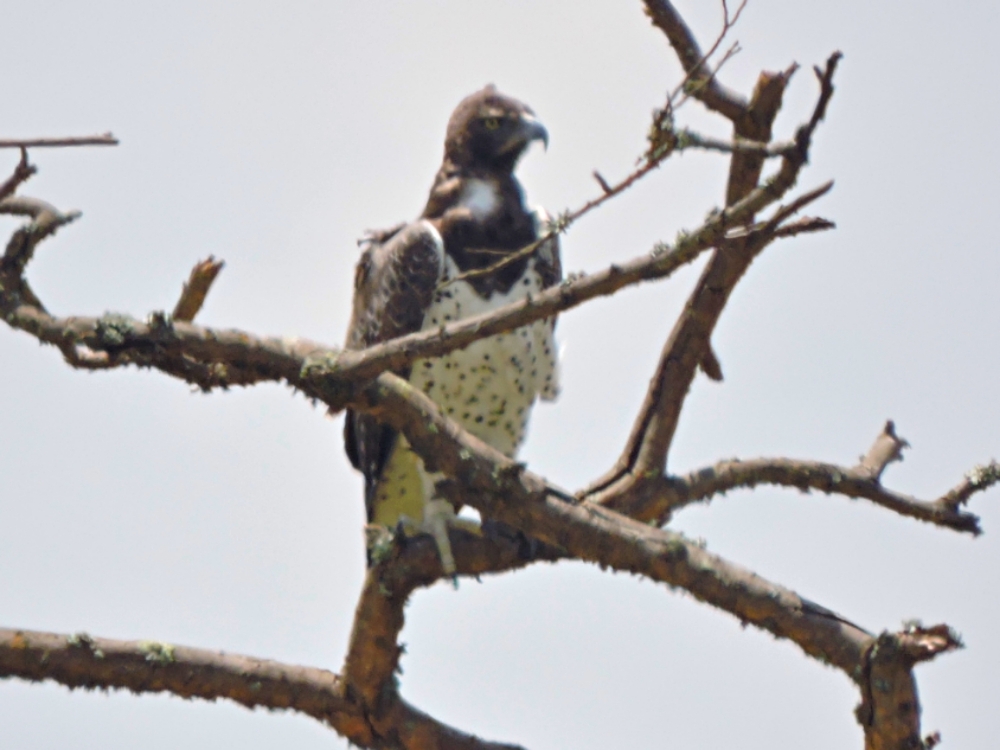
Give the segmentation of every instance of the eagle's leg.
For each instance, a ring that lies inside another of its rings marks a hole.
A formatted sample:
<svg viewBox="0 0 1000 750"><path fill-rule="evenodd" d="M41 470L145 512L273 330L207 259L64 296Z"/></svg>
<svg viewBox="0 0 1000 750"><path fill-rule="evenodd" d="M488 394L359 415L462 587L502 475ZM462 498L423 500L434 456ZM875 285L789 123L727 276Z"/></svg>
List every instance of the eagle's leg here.
<svg viewBox="0 0 1000 750"><path fill-rule="evenodd" d="M420 457L413 451L404 437L400 436L383 469L374 496L371 500L369 529L366 533L368 544L369 560L379 559L386 542L385 532L394 529L403 539L429 533L434 539L445 574L455 580L456 567L448 533L450 528L457 528L481 536L482 530L478 522L456 517L456 507L437 493L436 486L444 477L442 473L428 471Z"/></svg>
<svg viewBox="0 0 1000 750"><path fill-rule="evenodd" d="M437 496L435 484L442 479L443 475L421 470L421 478L424 488L424 504L421 530L432 535L435 540L444 573L455 582L457 569L454 559L449 536L449 528L459 528L478 535L483 534L480 525L474 521L458 517L451 502Z"/></svg>

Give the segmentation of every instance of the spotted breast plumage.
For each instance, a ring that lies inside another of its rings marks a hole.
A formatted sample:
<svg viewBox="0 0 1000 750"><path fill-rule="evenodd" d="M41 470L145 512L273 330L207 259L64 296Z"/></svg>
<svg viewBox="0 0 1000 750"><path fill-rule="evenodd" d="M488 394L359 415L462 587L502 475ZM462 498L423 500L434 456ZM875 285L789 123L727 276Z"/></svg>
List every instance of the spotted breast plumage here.
<svg viewBox="0 0 1000 750"><path fill-rule="evenodd" d="M532 140L547 142L547 132L527 106L489 86L461 101L448 123L444 158L422 215L417 221L369 236L356 271L354 309L346 347L361 348L408 333L435 328L515 302L560 282L561 276L558 241L554 235L539 244L546 231L547 217L543 210L526 208L522 188L513 173L518 160ZM471 433L511 457L524 439L530 410L536 398L554 399L558 391L555 339L553 317L480 341L441 357L419 360L400 374L435 401L447 415ZM391 528L403 523L434 534L446 574L455 573L446 527L455 522L453 505L434 496L434 483L440 478L428 472L402 435L361 412L347 411L344 445L354 466L364 473L368 523ZM534 245L531 254L516 255L520 249Z"/></svg>

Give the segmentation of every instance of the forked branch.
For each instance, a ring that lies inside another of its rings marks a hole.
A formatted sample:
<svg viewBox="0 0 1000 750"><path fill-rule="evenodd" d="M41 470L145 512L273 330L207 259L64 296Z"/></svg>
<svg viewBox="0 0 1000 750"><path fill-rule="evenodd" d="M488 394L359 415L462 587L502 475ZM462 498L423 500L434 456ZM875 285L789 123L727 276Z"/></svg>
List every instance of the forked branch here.
<svg viewBox="0 0 1000 750"><path fill-rule="evenodd" d="M682 406L699 365L708 356L712 362L710 338L731 293L754 259L773 238L765 234L753 241L746 237L735 238L714 252L667 341L626 447L614 468L584 491L583 496L616 508L619 494L637 491L638 486L662 475L666 467L666 459L680 416ZM828 61L825 71L819 72L820 94L809 122L800 127L795 138L796 147L783 157L779 171L760 187L754 187L759 180L762 158L755 154L734 153L728 191L730 201L738 205L760 189L784 194L796 181L799 173L807 161L812 135L823 116L833 91L832 80L841 54L835 53ZM748 110L754 115L737 121L737 134L766 142L770 140L770 125L778 111L784 86L794 69L783 74L762 76ZM830 189L828 183L779 209L766 225L774 229L783 221Z"/></svg>
<svg viewBox="0 0 1000 750"><path fill-rule="evenodd" d="M1000 482L1000 465L995 461L974 468L953 488L935 500L922 500L885 488L862 458L862 462L852 468L828 463L786 458L728 459L682 476L655 477L634 485L628 495L616 500L614 506L617 511L636 519L661 525L667 523L675 512L690 504L709 501L732 490L768 485L798 489L804 492L812 490L854 498L862 498L907 517L975 535L981 533L978 516L964 509L970 498ZM885 437L883 432L872 446L880 449Z"/></svg>

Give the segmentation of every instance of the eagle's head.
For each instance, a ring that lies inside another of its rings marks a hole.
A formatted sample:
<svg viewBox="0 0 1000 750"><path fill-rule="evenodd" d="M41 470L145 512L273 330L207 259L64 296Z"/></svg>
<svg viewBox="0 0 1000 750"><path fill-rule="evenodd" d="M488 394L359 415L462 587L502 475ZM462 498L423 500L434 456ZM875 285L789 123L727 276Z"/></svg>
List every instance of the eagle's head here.
<svg viewBox="0 0 1000 750"><path fill-rule="evenodd" d="M492 84L462 100L449 120L445 145L445 157L457 167L512 172L518 159L533 140L540 140L547 146L548 134L545 128L535 117L530 107L516 99L500 94Z"/></svg>

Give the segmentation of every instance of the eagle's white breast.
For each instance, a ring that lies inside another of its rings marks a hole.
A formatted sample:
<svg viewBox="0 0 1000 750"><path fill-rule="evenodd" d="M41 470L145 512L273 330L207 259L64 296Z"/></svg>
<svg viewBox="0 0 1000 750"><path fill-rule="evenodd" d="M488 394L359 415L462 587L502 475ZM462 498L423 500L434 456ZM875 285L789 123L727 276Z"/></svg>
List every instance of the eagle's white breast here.
<svg viewBox="0 0 1000 750"><path fill-rule="evenodd" d="M461 205L469 209L475 218L481 221L489 218L500 204L500 197L494 184L488 181L479 179L469 179L464 186L459 201Z"/></svg>
<svg viewBox="0 0 1000 750"><path fill-rule="evenodd" d="M513 456L524 437L531 406L538 396L551 401L558 391L556 352L553 333L554 321L543 319L513 331L480 340L463 349L441 357L413 362L410 382L423 391L449 415L470 432L507 455ZM487 312L540 292L543 280L535 268L536 258L531 258L522 277L504 294L496 292L488 299L481 298L468 282L458 280L440 287L424 316L423 329L434 329L453 321ZM442 281L456 278L461 271L443 251Z"/></svg>

